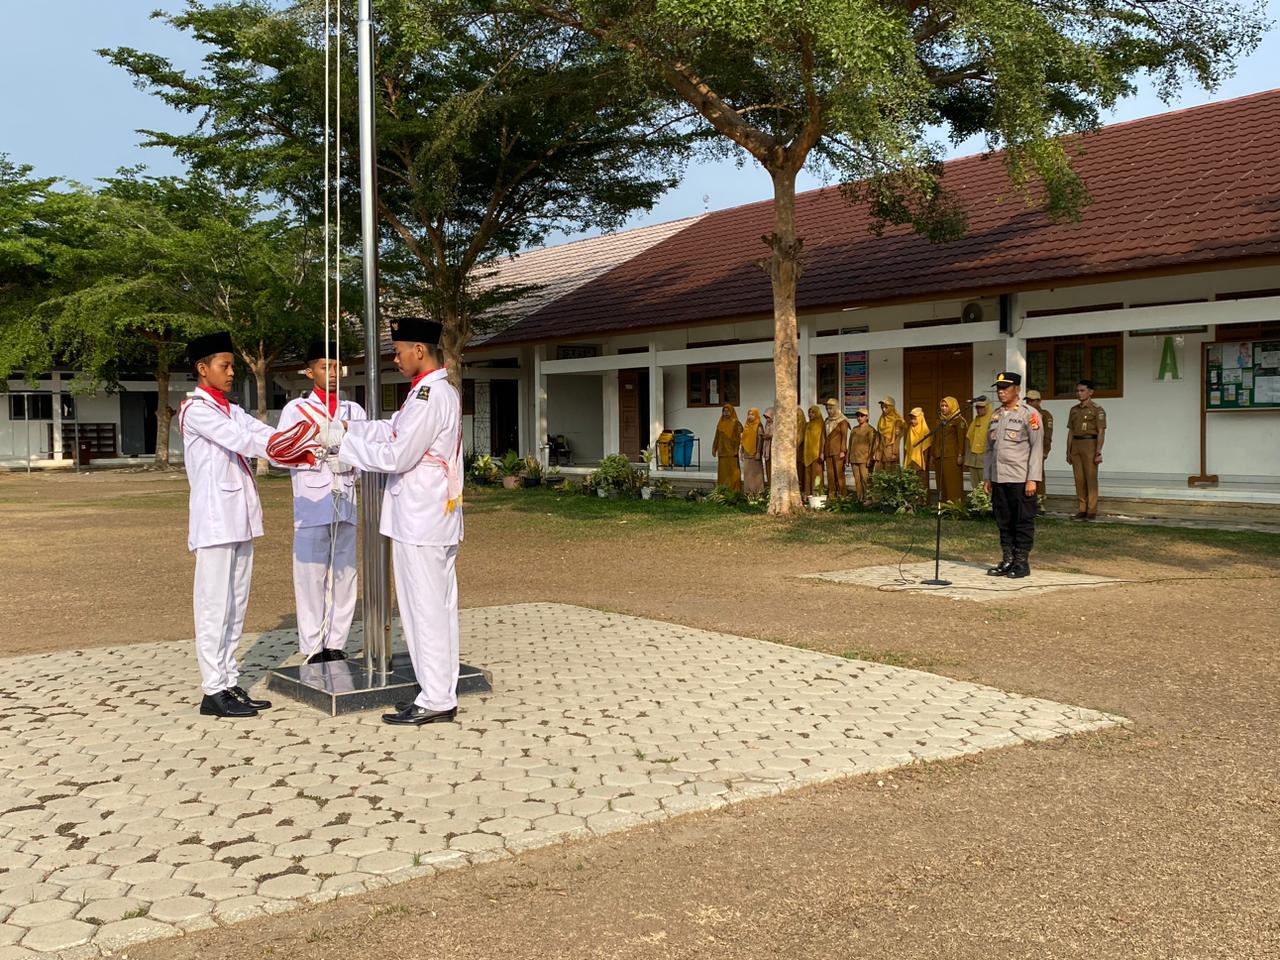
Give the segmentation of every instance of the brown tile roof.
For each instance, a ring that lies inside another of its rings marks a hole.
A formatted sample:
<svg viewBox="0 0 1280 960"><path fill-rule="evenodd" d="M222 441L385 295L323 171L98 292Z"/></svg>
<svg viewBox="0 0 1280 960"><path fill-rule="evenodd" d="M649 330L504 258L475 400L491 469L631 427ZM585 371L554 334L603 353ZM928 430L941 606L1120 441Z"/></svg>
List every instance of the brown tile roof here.
<svg viewBox="0 0 1280 960"><path fill-rule="evenodd" d="M968 234L953 243L933 244L904 227L888 227L880 238L872 235L867 207L847 203L834 186L797 196L797 228L805 243L805 270L798 287L798 307L810 310L973 293L1151 270L1189 268L1209 262L1280 256L1280 89L1110 126L1074 140L1081 153L1074 163L1094 199L1079 222L1055 223L1025 203L1008 182L1000 153L954 159L945 165L944 182L968 214ZM769 280L757 263L767 251L760 238L772 230L772 203L767 201L711 213L596 279L551 302L491 340L490 344L538 341L640 328L688 325L773 312Z"/></svg>

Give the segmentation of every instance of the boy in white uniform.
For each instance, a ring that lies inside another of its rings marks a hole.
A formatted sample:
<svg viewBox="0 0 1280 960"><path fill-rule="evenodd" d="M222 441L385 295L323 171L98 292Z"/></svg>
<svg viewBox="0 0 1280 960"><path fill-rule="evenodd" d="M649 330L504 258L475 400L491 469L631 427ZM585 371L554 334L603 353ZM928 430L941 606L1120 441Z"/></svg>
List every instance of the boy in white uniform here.
<svg viewBox="0 0 1280 960"><path fill-rule="evenodd" d="M239 673L234 655L241 636L251 581L254 538L262 535L262 512L255 477L246 457L266 457L273 430L225 398L234 381L234 349L229 332L200 336L188 344L187 358L198 376L198 385L181 404L179 425L184 447L184 465L190 487L188 548L196 554L193 600L197 654L202 680L201 714L225 717L247 717L271 706L269 701L252 699L238 683Z"/></svg>
<svg viewBox="0 0 1280 960"><path fill-rule="evenodd" d="M296 602L299 648L309 664L346 659L345 647L357 599L355 471L334 469L338 462L321 461L312 466L302 465L291 469L294 525L293 574ZM316 385L309 395L288 401L281 414L278 428L283 432L303 419L319 426L331 419L350 422L366 420L365 410L353 401L339 398L335 390L339 365L322 340L308 346L306 374Z"/></svg>
<svg viewBox="0 0 1280 960"><path fill-rule="evenodd" d="M449 382L438 345L442 326L426 319L406 318L390 322L396 367L413 382L401 409L389 420L351 421L319 432L325 447L337 447L342 462L367 470L390 474L384 496L380 531L392 540L396 594L405 637L420 690L415 700L381 719L395 725L418 725L455 720L459 669L458 595L455 565L459 543L463 537L461 453L461 404L458 392Z"/></svg>

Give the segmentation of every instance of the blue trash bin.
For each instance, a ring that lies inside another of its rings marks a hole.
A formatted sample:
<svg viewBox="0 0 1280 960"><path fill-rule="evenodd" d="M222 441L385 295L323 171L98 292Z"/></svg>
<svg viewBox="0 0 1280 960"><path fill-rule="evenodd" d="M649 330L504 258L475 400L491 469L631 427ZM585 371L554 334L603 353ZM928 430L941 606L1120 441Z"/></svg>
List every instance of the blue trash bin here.
<svg viewBox="0 0 1280 960"><path fill-rule="evenodd" d="M675 466L687 468L691 466L694 443L694 433L690 430L681 428L674 431L673 444L673 458Z"/></svg>

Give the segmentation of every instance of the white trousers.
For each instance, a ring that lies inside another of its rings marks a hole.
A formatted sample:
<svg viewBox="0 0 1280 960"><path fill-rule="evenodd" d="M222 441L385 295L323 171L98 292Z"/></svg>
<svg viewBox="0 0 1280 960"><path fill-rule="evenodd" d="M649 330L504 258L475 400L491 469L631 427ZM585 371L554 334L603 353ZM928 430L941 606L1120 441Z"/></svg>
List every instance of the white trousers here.
<svg viewBox="0 0 1280 960"><path fill-rule="evenodd" d="M253 544L252 540L197 548L193 598L197 658L201 674L203 693L212 695L237 685L239 673L235 655L242 632L250 589L253 561Z"/></svg>
<svg viewBox="0 0 1280 960"><path fill-rule="evenodd" d="M357 596L356 557L356 529L354 524L340 522L335 525L305 526L295 530L293 553L293 579L295 590L299 646L301 653L309 657L323 648L341 650L345 648L355 609ZM331 547L333 556L332 579L332 608L326 622L326 612L330 599L329 566Z"/></svg>
<svg viewBox="0 0 1280 960"><path fill-rule="evenodd" d="M394 573L398 606L406 641L420 691L414 702L419 706L432 711L449 710L457 706L456 691L459 673L459 626L456 569L457 546L427 546L408 544L393 540Z"/></svg>

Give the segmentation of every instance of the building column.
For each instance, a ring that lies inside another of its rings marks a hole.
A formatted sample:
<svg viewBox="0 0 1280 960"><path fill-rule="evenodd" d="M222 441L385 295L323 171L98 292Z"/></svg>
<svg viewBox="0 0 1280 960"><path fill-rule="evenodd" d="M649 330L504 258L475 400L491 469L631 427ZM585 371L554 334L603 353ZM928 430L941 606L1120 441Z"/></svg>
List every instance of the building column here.
<svg viewBox="0 0 1280 960"><path fill-rule="evenodd" d="M603 452L605 456L620 452L620 432L619 375L617 370L609 370L602 373L603 435Z"/></svg>
<svg viewBox="0 0 1280 960"><path fill-rule="evenodd" d="M1025 381L1026 373L1026 340L1021 333L1025 318L1025 308L1018 293L1004 295L1008 297L1008 332L1005 340L1004 371L1018 373Z"/></svg>
<svg viewBox="0 0 1280 960"><path fill-rule="evenodd" d="M650 422L648 446L656 451L657 438L664 428L665 412L665 397L663 377L663 368L657 363L658 341L656 337L649 341L649 418Z"/></svg>
<svg viewBox="0 0 1280 960"><path fill-rule="evenodd" d="M549 432L547 376L542 372L542 365L545 358L546 345L540 344L533 347L533 374L532 379L533 403L534 449L544 469L549 466L549 451L545 446Z"/></svg>
<svg viewBox="0 0 1280 960"><path fill-rule="evenodd" d="M60 398L61 390L61 372L54 371L51 376L52 408L52 456L55 461L62 461L64 457L62 439L62 419ZM73 456L78 456L78 451L74 451Z"/></svg>
<svg viewBox="0 0 1280 960"><path fill-rule="evenodd" d="M816 356L812 353L810 324L807 318L798 318L798 332L799 336L798 351L800 364L799 379L797 386L797 402L801 408L807 410L810 403L815 402L817 390Z"/></svg>

